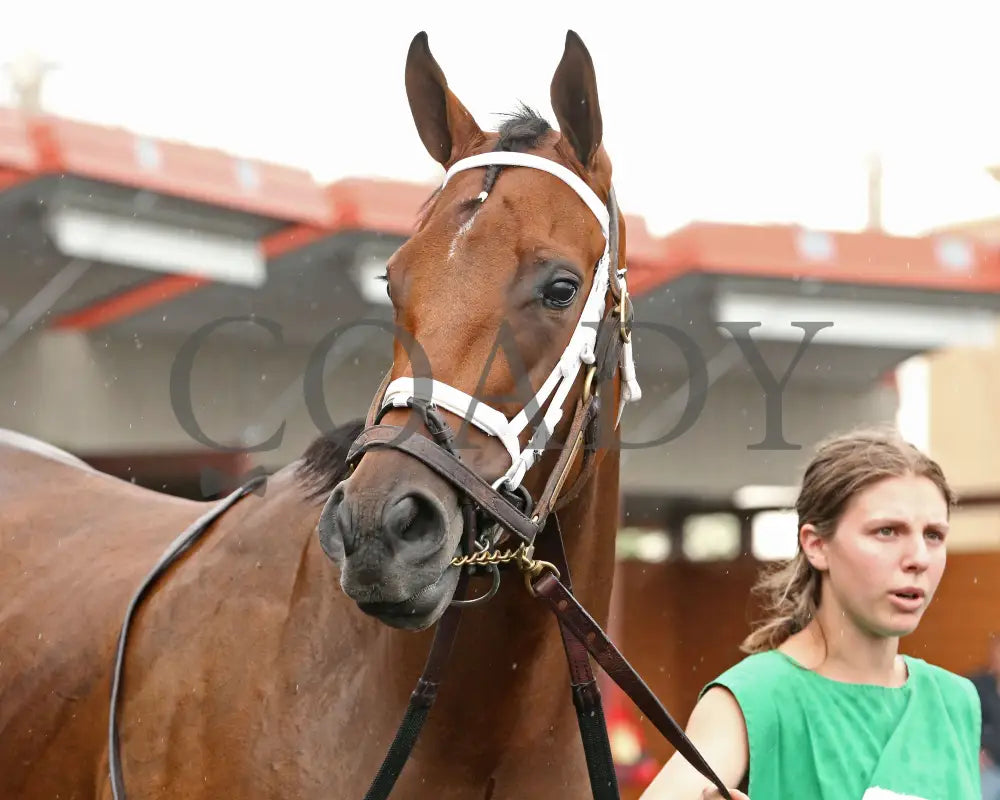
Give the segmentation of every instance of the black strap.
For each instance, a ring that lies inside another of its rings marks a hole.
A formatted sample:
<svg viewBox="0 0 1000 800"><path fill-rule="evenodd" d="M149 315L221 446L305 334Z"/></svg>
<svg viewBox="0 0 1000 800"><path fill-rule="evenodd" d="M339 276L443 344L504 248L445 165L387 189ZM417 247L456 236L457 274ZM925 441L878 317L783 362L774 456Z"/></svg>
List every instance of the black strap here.
<svg viewBox="0 0 1000 800"><path fill-rule="evenodd" d="M413 749L436 698L441 679L456 637L462 610L462 606L450 605L438 622L434 638L423 673L411 695L407 708L396 734L368 791L363 800L387 800ZM468 575L467 570L463 570L454 597L460 600L464 598Z"/></svg>
<svg viewBox="0 0 1000 800"><path fill-rule="evenodd" d="M575 707L594 800L619 800L620 795L599 687L592 669L587 649L560 617L556 616L566 655L570 676L572 698ZM547 521L545 530L538 540L537 554L539 558L551 561L559 571L565 588L572 593L572 583L557 515L552 513Z"/></svg>
<svg viewBox="0 0 1000 800"><path fill-rule="evenodd" d="M135 593L128 606L119 636L112 678L109 720L109 767L113 800L126 800L126 796L122 771L117 717L123 683L125 654L129 629L134 613L146 594L171 565L197 541L221 515L242 498L255 490L267 480L266 476L261 475L250 480L221 501L193 523L171 543Z"/></svg>

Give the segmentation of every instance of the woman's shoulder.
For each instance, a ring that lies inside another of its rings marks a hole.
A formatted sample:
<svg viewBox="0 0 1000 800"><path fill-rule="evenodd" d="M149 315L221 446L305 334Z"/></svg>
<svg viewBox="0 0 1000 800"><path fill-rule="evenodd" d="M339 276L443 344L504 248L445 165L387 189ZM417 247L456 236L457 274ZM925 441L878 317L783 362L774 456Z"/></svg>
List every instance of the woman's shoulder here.
<svg viewBox="0 0 1000 800"><path fill-rule="evenodd" d="M793 741L800 731L807 716L801 713L805 698L795 688L801 685L800 677L795 674L802 669L780 650L769 650L745 656L706 684L699 696L699 705L707 705L717 726L727 728L741 716L750 753L751 773L756 769L759 782L772 766L763 767L759 754L773 753L781 746L780 731L790 732ZM725 720L725 726L718 720Z"/></svg>
<svg viewBox="0 0 1000 800"><path fill-rule="evenodd" d="M974 683L969 678L913 656L906 655L904 658L912 678L917 682L933 688L935 692L939 694L946 705L950 707L952 703L958 704L963 703L968 704L977 715L980 710L980 698Z"/></svg>
<svg viewBox="0 0 1000 800"><path fill-rule="evenodd" d="M778 650L768 650L747 655L724 671L706 685L701 691L700 697L713 687L720 686L728 689L738 697L744 689L752 689L756 693L766 692L772 688L786 685L788 677L796 668L794 662Z"/></svg>
<svg viewBox="0 0 1000 800"><path fill-rule="evenodd" d="M981 698L972 680L941 667L911 656L904 656L909 669L910 678L914 685L912 695L921 714L935 721L938 737L943 736L944 726L948 721L959 741L964 741L969 752L978 752L982 731L982 717Z"/></svg>

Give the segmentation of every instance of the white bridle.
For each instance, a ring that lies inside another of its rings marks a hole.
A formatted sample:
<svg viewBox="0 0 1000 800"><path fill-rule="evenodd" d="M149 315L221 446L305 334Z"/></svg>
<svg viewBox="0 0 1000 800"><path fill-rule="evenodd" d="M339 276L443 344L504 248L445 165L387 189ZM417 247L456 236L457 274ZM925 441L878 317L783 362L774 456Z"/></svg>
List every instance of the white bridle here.
<svg viewBox="0 0 1000 800"><path fill-rule="evenodd" d="M434 380L401 377L388 384L381 402L382 409L389 407L405 407L411 399L419 398L462 417L486 433L499 439L511 457L511 466L492 486L497 489L502 483L512 490L518 487L526 472L542 454L548 440L563 416L563 404L583 365L594 365L597 327L602 317L609 280L610 256L609 212L591 188L578 176L558 163L536 155L517 152L498 151L475 155L456 162L447 172L442 183L442 189L454 174L464 170L492 165L521 166L542 170L562 180L576 192L600 223L605 240L604 251L596 267L593 283L572 338L556 365L534 397L523 410L510 420L498 410L447 384ZM637 382L630 341L624 341L621 350L622 395L616 418L617 426L625 405L641 399L641 390ZM519 436L551 394L552 400L541 422L525 448L521 448ZM626 291L625 270L620 269L617 274L624 295ZM430 386L430 396L417 394L416 383L422 388Z"/></svg>

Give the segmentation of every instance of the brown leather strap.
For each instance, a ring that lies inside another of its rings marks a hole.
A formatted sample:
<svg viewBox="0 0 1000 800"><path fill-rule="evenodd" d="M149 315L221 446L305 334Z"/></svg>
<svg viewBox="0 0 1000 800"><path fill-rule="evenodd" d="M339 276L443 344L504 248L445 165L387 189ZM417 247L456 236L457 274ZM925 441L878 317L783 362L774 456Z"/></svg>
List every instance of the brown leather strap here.
<svg viewBox="0 0 1000 800"><path fill-rule="evenodd" d="M554 514L549 517L542 535L538 540L536 555L539 559L550 561L559 571L563 584L569 592L572 592L572 583L560 527L557 516ZM557 618L565 647L572 683L577 685L595 681L587 648L573 635L563 619Z"/></svg>
<svg viewBox="0 0 1000 800"><path fill-rule="evenodd" d="M354 443L348 455L349 463L371 448L386 447L402 451L417 459L446 479L457 489L471 497L482 510L503 526L517 535L528 544L532 544L538 532L538 525L532 521L462 462L425 436L414 432L408 432L401 426L377 425L362 432Z"/></svg>
<svg viewBox="0 0 1000 800"><path fill-rule="evenodd" d="M136 590L126 609L113 660L109 713L108 766L111 792L114 800L127 800L122 763L120 738L118 722L121 700L125 684L125 665L127 649L133 619L141 603L179 557L188 551L212 526L227 510L244 497L266 484L266 477L258 476L251 479L198 518L177 538L170 544Z"/></svg>
<svg viewBox="0 0 1000 800"><path fill-rule="evenodd" d="M579 402L564 445L542 493L535 505L535 514L539 520L545 520L548 516L559 497L563 486L573 466L596 407L596 398L591 397L585 402Z"/></svg>
<svg viewBox="0 0 1000 800"><path fill-rule="evenodd" d="M557 501L552 508L553 513L557 512L562 509L578 496L592 476L600 460L597 456L601 408L601 401L599 395L593 398L589 422L584 430L583 449L583 456L581 467L575 480L569 489L561 492Z"/></svg>
<svg viewBox="0 0 1000 800"><path fill-rule="evenodd" d="M619 210L613 185L610 189L607 204L609 216L609 253L610 257L609 272L609 288L616 303L621 299L621 286L617 273L619 262L620 235L619 220Z"/></svg>
<svg viewBox="0 0 1000 800"><path fill-rule="evenodd" d="M546 600L557 617L587 649L606 672L687 761L716 786L726 800L732 800L727 788L687 737L683 730L671 716L648 686L609 639L600 627L554 574L546 572L530 584L536 596Z"/></svg>
<svg viewBox="0 0 1000 800"><path fill-rule="evenodd" d="M621 326L618 307L614 306L602 319L597 332L595 347L595 362L597 369L594 379L595 390L613 378L618 367L622 347Z"/></svg>
<svg viewBox="0 0 1000 800"><path fill-rule="evenodd" d="M447 663L457 636L462 609L461 605L449 605L437 623L434 637L423 672L414 690L414 694L432 703L442 680ZM454 599L462 600L467 590L468 575L466 570L462 570L456 587Z"/></svg>
<svg viewBox="0 0 1000 800"><path fill-rule="evenodd" d="M366 419L366 427L373 426L378 415L384 398L385 392L391 380L391 368L383 378L370 406Z"/></svg>

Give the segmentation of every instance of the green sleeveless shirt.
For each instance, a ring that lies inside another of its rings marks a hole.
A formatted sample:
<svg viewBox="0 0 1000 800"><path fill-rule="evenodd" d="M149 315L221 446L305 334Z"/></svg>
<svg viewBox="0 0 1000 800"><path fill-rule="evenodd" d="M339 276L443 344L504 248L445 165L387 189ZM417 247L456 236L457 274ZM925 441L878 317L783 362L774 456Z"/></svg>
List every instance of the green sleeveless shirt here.
<svg viewBox="0 0 1000 800"><path fill-rule="evenodd" d="M970 681L919 659L903 656L909 672L906 684L897 688L837 682L806 669L780 651L774 650L746 657L702 690L718 684L729 689L738 701L747 724L750 752L748 793L752 800L781 800L794 797L815 800L980 800L979 755L981 716L978 694Z"/></svg>

